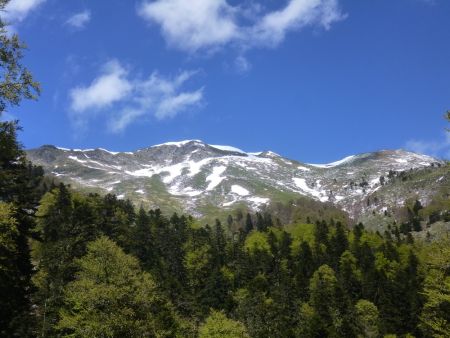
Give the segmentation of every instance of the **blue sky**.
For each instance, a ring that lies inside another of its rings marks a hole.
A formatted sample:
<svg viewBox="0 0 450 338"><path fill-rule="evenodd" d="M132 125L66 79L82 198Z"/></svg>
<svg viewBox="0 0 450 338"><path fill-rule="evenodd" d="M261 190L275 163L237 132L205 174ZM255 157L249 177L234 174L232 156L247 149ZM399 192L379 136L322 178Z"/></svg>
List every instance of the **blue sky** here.
<svg viewBox="0 0 450 338"><path fill-rule="evenodd" d="M212 144L227 144L249 151L270 150L304 162L329 162L351 154L382 149L406 148L450 159L450 138L445 132L444 112L450 108L450 0L266 0L256 1L208 0L104 1L12 0L2 17L11 23L10 31L17 31L28 47L24 61L42 86L42 94L38 102L25 102L9 110L8 115L20 119L23 129L20 138L27 149L50 143L69 148L103 148L122 151L133 150L169 141L199 139Z"/></svg>

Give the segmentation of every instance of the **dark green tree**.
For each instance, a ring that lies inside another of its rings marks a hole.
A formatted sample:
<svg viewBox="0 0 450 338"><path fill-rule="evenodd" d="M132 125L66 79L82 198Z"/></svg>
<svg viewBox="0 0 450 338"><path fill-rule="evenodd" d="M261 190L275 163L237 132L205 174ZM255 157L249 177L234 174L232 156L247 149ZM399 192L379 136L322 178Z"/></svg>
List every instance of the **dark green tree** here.
<svg viewBox="0 0 450 338"><path fill-rule="evenodd" d="M33 326L30 316L31 312L31 294L33 290L31 283L31 278L33 270L30 257L29 240L35 225L35 213L40 199L45 189L43 185L43 172L42 168L31 165L27 160L20 144L17 140L17 131L18 127L16 122L0 122L0 201L10 205L16 224L17 234L14 238L15 253L8 262L9 267L14 266L15 270L10 270L4 282L9 287L0 293L0 308L5 311L0 316L0 335L4 332L6 336L16 334L22 336L27 336L29 331ZM30 325L23 325L26 321Z"/></svg>
<svg viewBox="0 0 450 338"><path fill-rule="evenodd" d="M249 233L253 230L253 222L250 214L248 213L247 212L246 218L244 231L248 234Z"/></svg>

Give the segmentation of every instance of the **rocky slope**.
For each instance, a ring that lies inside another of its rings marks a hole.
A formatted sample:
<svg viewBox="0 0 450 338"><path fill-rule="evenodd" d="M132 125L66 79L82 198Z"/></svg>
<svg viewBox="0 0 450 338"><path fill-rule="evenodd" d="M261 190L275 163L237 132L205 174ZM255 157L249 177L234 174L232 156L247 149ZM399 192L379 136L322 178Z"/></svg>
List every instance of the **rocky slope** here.
<svg viewBox="0 0 450 338"><path fill-rule="evenodd" d="M171 142L131 152L113 152L102 149L65 149L47 145L27 152L30 160L44 167L45 172L82 189L104 193L113 193L122 198L127 198L150 207L160 207L170 211L188 212L196 216L202 216L214 211L234 208L239 205L245 205L254 211L271 202L290 200L302 195L324 202L333 203L349 213L355 220L369 214L380 213L403 204L407 198L419 198L425 204L440 186L449 184L450 178L448 167L445 163L434 158L400 150L388 150L351 156L330 164L308 164L285 158L273 152L248 153L229 146L214 146L195 140ZM415 172L414 179L405 178L411 172Z"/></svg>

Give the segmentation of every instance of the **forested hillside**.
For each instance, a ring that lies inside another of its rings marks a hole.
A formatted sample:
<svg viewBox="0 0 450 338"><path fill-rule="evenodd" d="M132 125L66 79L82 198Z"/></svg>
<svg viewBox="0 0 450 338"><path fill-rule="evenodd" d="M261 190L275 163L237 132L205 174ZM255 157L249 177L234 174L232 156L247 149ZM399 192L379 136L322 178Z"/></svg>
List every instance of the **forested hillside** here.
<svg viewBox="0 0 450 338"><path fill-rule="evenodd" d="M229 215L227 224L201 224L192 217L175 214L167 219L160 210L137 209L129 202L112 195L82 194L63 184L56 185L43 177L42 170L27 163L15 136L15 123L2 123L0 132L1 156L0 224L2 228L1 245L1 332L3 336L152 337L377 337L385 335L428 337L444 337L449 335L449 277L450 243L448 238L415 240L413 228L392 229L382 234L366 231L363 224L352 225L329 219L318 220L313 224L305 222L286 224L268 214ZM447 215L444 209L437 214Z"/></svg>

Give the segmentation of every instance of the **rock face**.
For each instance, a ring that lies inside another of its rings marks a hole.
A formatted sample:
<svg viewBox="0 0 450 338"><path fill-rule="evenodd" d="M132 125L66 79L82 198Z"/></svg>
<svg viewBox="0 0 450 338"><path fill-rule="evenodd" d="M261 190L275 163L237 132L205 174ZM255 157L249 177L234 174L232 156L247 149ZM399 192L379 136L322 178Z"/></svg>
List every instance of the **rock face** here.
<svg viewBox="0 0 450 338"><path fill-rule="evenodd" d="M28 158L35 163L44 167L45 172L79 188L102 193L113 193L122 198L127 198L150 207L160 207L173 211L188 212L196 216L202 216L213 210L228 209L244 204L254 211L271 202L290 200L302 195L324 202L332 203L346 211L356 220L366 213L381 212L402 205L407 198L414 197L426 202L437 188L450 182L448 165L434 158L400 150L387 150L351 156L330 164L308 164L285 158L272 152L248 153L232 147L209 145L197 140L164 143L133 152L113 152L103 149L66 149L48 145L27 151Z"/></svg>

